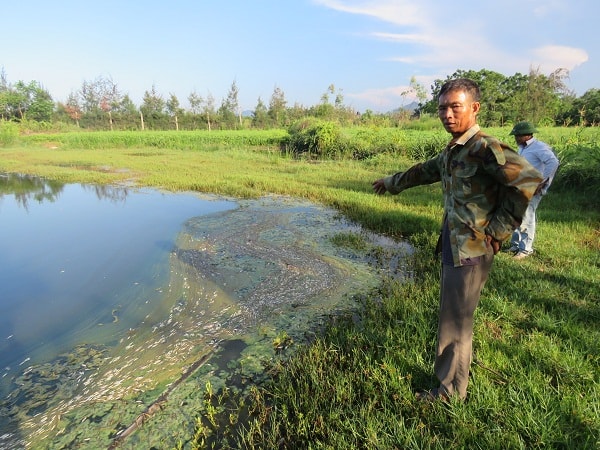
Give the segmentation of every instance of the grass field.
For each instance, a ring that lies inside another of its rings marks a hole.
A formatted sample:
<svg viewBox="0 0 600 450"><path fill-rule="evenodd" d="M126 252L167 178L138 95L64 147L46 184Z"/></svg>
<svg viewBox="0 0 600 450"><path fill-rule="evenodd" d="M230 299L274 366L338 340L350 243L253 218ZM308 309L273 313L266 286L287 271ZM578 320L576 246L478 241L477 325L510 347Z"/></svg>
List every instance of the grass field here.
<svg viewBox="0 0 600 450"><path fill-rule="evenodd" d="M408 238L418 251L409 263L414 275L409 281L389 277L378 290L362 300L362 307L350 316L333 318L326 331L310 344L296 343L285 360L266 362L273 379L255 388L251 397L237 400L249 415L246 420L230 420L226 404L216 406L221 420L214 420L214 411L199 411L196 434L186 443L173 442L172 448L339 449L535 448L600 449L600 153L598 129L542 129L538 137L554 146L562 164L554 186L539 206L535 256L518 262L499 253L476 314L472 376L467 402L424 405L414 400L414 390L435 386L432 370L437 321L439 262L432 256L442 212L440 186L418 187L397 196L373 196L371 181L412 165L415 145L440 138L427 132L365 129L360 138L376 147L378 132L382 141L396 142L389 151L375 151L364 160L292 158L276 144L286 134L279 131L251 142L234 136L212 141L190 134L180 142L177 132L136 137L109 133L24 136L0 148L0 172L22 172L69 182L128 183L177 191L201 191L236 197L252 197L275 194L303 197L332 207L367 228L397 238ZM511 143L507 129L489 130ZM346 245L360 244L360 236L353 236Z"/></svg>

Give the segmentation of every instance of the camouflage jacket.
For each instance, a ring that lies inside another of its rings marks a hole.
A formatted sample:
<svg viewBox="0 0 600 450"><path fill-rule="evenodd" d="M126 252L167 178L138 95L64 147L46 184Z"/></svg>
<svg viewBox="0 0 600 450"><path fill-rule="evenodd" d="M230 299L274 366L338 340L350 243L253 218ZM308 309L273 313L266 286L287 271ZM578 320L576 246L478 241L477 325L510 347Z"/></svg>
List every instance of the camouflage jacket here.
<svg viewBox="0 0 600 450"><path fill-rule="evenodd" d="M530 163L505 144L496 139L481 132L479 126L475 125L457 139L453 139L438 156L422 163L417 164L406 171L384 178L385 189L392 194L397 194L408 188L441 181L444 197L444 219L448 222L454 266L460 266L462 260L488 254L491 250L486 246L485 236L489 235L500 241L505 241L520 224L531 198L542 180L541 175Z"/></svg>

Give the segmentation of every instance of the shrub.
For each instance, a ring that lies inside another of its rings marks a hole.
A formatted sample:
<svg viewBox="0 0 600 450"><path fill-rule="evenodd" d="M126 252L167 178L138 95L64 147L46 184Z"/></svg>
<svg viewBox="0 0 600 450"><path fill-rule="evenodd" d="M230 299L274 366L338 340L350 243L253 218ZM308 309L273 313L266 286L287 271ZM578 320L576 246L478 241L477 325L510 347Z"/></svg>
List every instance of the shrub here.
<svg viewBox="0 0 600 450"><path fill-rule="evenodd" d="M13 122L1 120L0 123L0 146L7 146L12 144L18 139L19 135L19 125Z"/></svg>
<svg viewBox="0 0 600 450"><path fill-rule="evenodd" d="M600 147L586 147L578 146L569 148L559 152L559 158L561 163L552 188L567 190L573 189L577 190L587 197L588 200L596 204L600 203Z"/></svg>
<svg viewBox="0 0 600 450"><path fill-rule="evenodd" d="M434 157L444 149L449 140L448 134L444 132L422 132L417 135L415 140L408 147L406 156L417 161L423 161Z"/></svg>
<svg viewBox="0 0 600 450"><path fill-rule="evenodd" d="M289 130L289 137L284 143L286 150L297 156L304 155L320 158L328 158L344 156L348 153L349 148L347 140L342 135L340 126L336 123L312 118L307 118L292 124Z"/></svg>

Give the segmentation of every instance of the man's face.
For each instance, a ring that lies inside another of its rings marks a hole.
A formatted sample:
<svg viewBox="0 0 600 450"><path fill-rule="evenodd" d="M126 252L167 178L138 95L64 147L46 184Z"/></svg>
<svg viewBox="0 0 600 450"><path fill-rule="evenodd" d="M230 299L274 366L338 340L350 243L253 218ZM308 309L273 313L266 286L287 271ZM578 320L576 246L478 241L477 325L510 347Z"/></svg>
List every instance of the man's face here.
<svg viewBox="0 0 600 450"><path fill-rule="evenodd" d="M515 135L514 137L517 145L525 145L525 143L533 136L529 135Z"/></svg>
<svg viewBox="0 0 600 450"><path fill-rule="evenodd" d="M458 137L474 125L476 124L477 114L480 108L479 102L473 102L471 96L465 92L460 90L456 90L447 92L439 97L438 106L438 115L445 129L454 137Z"/></svg>

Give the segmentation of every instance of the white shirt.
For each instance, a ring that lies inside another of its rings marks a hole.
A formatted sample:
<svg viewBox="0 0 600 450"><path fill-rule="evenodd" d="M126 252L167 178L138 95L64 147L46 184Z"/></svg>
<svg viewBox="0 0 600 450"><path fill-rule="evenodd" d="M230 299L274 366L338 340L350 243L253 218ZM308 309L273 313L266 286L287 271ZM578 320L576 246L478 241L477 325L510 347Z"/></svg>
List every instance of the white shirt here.
<svg viewBox="0 0 600 450"><path fill-rule="evenodd" d="M523 156L530 164L542 174L542 177L544 186L541 193L545 194L552 182L559 165L559 161L552 149L549 145L533 137L526 142L525 145L519 148L519 154Z"/></svg>

